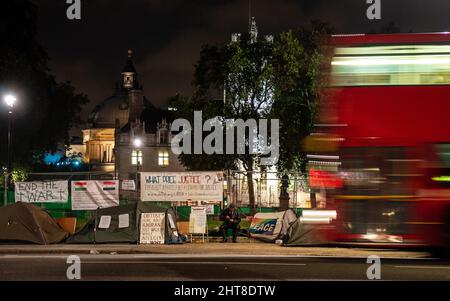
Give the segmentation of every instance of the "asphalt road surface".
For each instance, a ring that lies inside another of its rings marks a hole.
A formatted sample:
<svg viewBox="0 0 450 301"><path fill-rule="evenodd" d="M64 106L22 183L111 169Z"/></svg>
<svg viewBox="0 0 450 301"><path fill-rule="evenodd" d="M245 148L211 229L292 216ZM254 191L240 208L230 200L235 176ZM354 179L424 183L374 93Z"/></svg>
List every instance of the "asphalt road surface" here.
<svg viewBox="0 0 450 301"><path fill-rule="evenodd" d="M226 280L367 280L367 269L372 265L367 263L367 258L321 257L294 256L240 255L236 257L228 255L219 256L185 255L147 255L143 254L117 255L80 255L80 272L81 280ZM0 280L67 280L67 268L72 265L67 263L68 255L43 255L0 255ZM450 262L436 259L427 259L381 258L381 280L450 280Z"/></svg>

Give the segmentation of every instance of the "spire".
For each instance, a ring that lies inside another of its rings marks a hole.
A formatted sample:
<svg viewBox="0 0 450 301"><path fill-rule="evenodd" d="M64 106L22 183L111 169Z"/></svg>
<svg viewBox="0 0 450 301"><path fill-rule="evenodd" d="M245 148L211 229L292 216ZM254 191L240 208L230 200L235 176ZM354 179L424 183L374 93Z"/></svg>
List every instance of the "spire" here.
<svg viewBox="0 0 450 301"><path fill-rule="evenodd" d="M127 52L127 56L128 58L126 64L123 69L122 72L123 73L127 72L128 73L136 73L136 71L133 64L132 58L133 54L133 50L129 49Z"/></svg>
<svg viewBox="0 0 450 301"><path fill-rule="evenodd" d="M248 17L249 27L250 29L252 17L251 6L251 0L249 0L249 8L248 13L249 13Z"/></svg>
<svg viewBox="0 0 450 301"><path fill-rule="evenodd" d="M257 41L258 31L255 19L253 16L249 25L249 29L250 43L256 43Z"/></svg>
<svg viewBox="0 0 450 301"><path fill-rule="evenodd" d="M127 89L136 88L137 88L138 84L137 79L137 73L134 67L133 60L132 62L133 51L132 49L128 49L127 54L127 61L123 69L122 70L122 87Z"/></svg>

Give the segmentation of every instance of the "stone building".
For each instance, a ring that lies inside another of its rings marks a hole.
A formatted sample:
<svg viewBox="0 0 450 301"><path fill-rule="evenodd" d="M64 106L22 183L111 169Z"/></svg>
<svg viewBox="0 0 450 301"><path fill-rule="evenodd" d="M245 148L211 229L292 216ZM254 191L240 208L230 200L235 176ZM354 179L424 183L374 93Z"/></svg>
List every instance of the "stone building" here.
<svg viewBox="0 0 450 301"><path fill-rule="evenodd" d="M113 95L107 98L94 108L88 119L88 125L83 131L83 143L85 147L85 162L89 164L93 171L103 171L113 173L119 180L128 179L135 179L138 171L184 171L184 167L178 162L178 157L171 152L170 145L171 137L170 128L171 116L170 111L157 108L151 104L145 96L143 88L138 79L138 74L133 63L131 50L129 50L127 62L122 70L120 80L116 85Z"/></svg>

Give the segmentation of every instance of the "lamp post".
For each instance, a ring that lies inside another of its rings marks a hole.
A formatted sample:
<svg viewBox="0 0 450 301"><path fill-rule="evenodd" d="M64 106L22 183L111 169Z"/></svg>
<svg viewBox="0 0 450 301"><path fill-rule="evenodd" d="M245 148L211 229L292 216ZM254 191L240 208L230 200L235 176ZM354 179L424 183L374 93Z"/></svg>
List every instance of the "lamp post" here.
<svg viewBox="0 0 450 301"><path fill-rule="evenodd" d="M7 169L5 177L4 205L6 206L7 204L7 196L8 188L10 184L10 176L12 172L12 153L11 149L12 145L12 131L13 109L14 105L17 100L15 96L11 94L8 94L3 97L3 99L5 103L8 108L8 131L7 154Z"/></svg>
<svg viewBox="0 0 450 301"><path fill-rule="evenodd" d="M139 171L140 163L140 148L142 145L142 141L140 138L136 138L133 140L133 144L136 150L136 174L135 178L136 188L136 200L138 201L139 199L140 187L138 180ZM138 188L139 186L139 190Z"/></svg>

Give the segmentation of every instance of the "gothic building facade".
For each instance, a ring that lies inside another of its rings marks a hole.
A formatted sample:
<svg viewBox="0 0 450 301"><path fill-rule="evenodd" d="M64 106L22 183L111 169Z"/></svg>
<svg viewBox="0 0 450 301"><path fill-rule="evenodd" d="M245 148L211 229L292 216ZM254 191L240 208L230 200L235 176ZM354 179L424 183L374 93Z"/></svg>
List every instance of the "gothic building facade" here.
<svg viewBox="0 0 450 301"><path fill-rule="evenodd" d="M116 85L113 95L107 98L94 108L88 119L88 125L83 131L83 143L85 147L85 162L89 164L93 171L103 171L114 174L117 179L136 179L137 172L154 171L181 171L185 170L179 161L177 156L172 153L170 149L171 134L170 129L171 116L170 111L157 108L151 104L145 96L143 88L138 79L138 74L133 63L131 50L129 50L127 62L122 70L120 80Z"/></svg>

